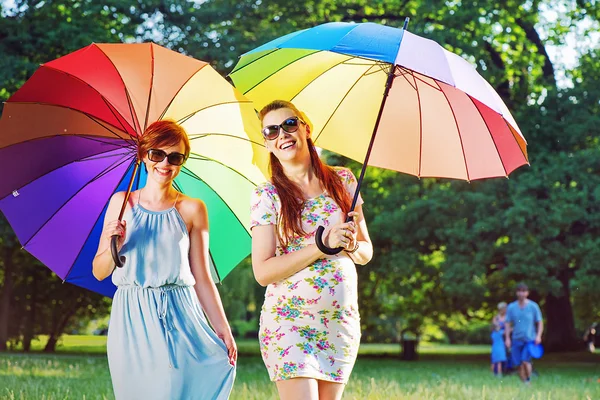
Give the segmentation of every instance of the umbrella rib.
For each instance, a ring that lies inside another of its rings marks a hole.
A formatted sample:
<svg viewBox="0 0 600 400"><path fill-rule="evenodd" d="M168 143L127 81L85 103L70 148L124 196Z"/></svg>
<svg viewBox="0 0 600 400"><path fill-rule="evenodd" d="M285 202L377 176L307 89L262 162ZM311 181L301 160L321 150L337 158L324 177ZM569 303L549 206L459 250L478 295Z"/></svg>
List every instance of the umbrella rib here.
<svg viewBox="0 0 600 400"><path fill-rule="evenodd" d="M109 144L117 146L126 149L131 149L134 147L133 146L129 144L125 145L119 144L115 144L99 139L95 139L98 138L104 138L103 136L91 135L78 135L75 137L77 137L104 144ZM63 135L55 135L58 136L65 136ZM127 140L123 139L121 140L125 141Z"/></svg>
<svg viewBox="0 0 600 400"><path fill-rule="evenodd" d="M198 134L188 138L190 141L198 139L202 139L207 137L218 136L227 137L240 140L264 147L265 147L264 143L257 142L250 139L237 136L229 134L215 133L207 133L203 134Z"/></svg>
<svg viewBox="0 0 600 400"><path fill-rule="evenodd" d="M451 103L446 94L444 90L440 88L441 93L443 94L450 109L452 113L455 124L460 142L461 146L465 169L467 176L467 181L469 182L471 181L469 171L466 154L465 152L463 140L458 122L454 111Z"/></svg>
<svg viewBox="0 0 600 400"><path fill-rule="evenodd" d="M240 69L232 71L228 76L232 76L231 75L236 73L247 67L263 58L279 50L281 50L281 48L273 48L265 54L259 57L247 64L241 67ZM241 59L242 55L237 58Z"/></svg>
<svg viewBox="0 0 600 400"><path fill-rule="evenodd" d="M104 104L110 105L108 108L114 116L115 114L111 109L112 104L95 88L80 78L65 71L44 64L43 67L49 69L51 69L59 73L65 74L74 79L79 81L90 88L99 95L101 99L106 103ZM121 121L117 118L122 127L124 131L128 130L122 125ZM127 123L131 128L135 130L136 129ZM116 71L116 66L115 69Z"/></svg>
<svg viewBox="0 0 600 400"><path fill-rule="evenodd" d="M80 256L85 246L85 243L87 243L91 236L94 229L101 217L106 207L103 207L95 221L91 226L91 228L84 242L84 246L82 246L78 254L75 258L72 264L69 269L65 275L65 277L62 282L64 283L67 281L68 277ZM133 163L126 172L121 180L119 180L116 186L112 189L111 193L115 194L115 191L119 186L133 165Z"/></svg>
<svg viewBox="0 0 600 400"><path fill-rule="evenodd" d="M372 65L378 66L380 68L377 70L375 70L371 72L366 73L365 76L369 76L376 73L383 72L387 74L386 67L388 67L392 64L386 63L388 64L381 62L376 62ZM366 65L364 64L358 64L347 63L347 65Z"/></svg>
<svg viewBox="0 0 600 400"><path fill-rule="evenodd" d="M56 214L62 210L65 206L69 202L86 187L91 183L95 181L99 176L103 176L104 174L113 170L128 160L126 158L122 161L120 159L104 170L100 172L97 176L93 178L85 184L80 188L56 210L53 214L49 216L43 224L36 230L26 242L21 245L24 249L28 244L45 226Z"/></svg>
<svg viewBox="0 0 600 400"><path fill-rule="evenodd" d="M419 137L420 141L419 146L419 158L418 177L421 177L422 169L423 142L423 119L420 94L416 80L414 81L415 86L414 86L416 93L417 97L417 101L419 108ZM413 73L410 75L415 79Z"/></svg>
<svg viewBox="0 0 600 400"><path fill-rule="evenodd" d="M438 91L441 91L441 88L437 85L435 86L426 81L418 76L417 75L424 76L424 75L417 73L415 74L417 74L416 76L413 72L413 76L415 80L418 80L424 84ZM430 78L433 79L437 84L437 80L434 78Z"/></svg>
<svg viewBox="0 0 600 400"><path fill-rule="evenodd" d="M311 84L326 73L338 66L342 64L347 64L347 61L354 59L359 57L353 57L355 58L348 59L334 65L328 68L321 72L321 73L308 83L297 93L289 100L293 102L295 98L307 88ZM368 70L364 73L356 80L358 81L363 77L374 73L381 72L385 72L381 64L377 62L370 65ZM375 66L379 66L380 70L378 71L368 72ZM354 65L366 65L364 64L351 64ZM345 98L348 93L343 97ZM355 83L352 87L357 83Z"/></svg>
<svg viewBox="0 0 600 400"><path fill-rule="evenodd" d="M225 164L212 158L203 156L200 155L192 152L189 158L200 161L207 161L216 163L230 170L238 175L253 185L256 186L257 184L252 181L245 176L241 173ZM193 156L191 155L195 155L195 157Z"/></svg>
<svg viewBox="0 0 600 400"><path fill-rule="evenodd" d="M397 68L401 69L399 70L406 71L406 73L402 73L398 76L402 76L407 82L414 90L417 90L416 85L416 80L412 73L412 71L404 69L405 68L399 67ZM408 76L410 76L414 79L412 81L406 77Z"/></svg>
<svg viewBox="0 0 600 400"><path fill-rule="evenodd" d="M128 90L124 80L119 70L116 66L113 61L100 47L96 45L100 51L113 66L117 74L121 80L127 99L131 118L134 122L134 125L138 125L137 127L139 130L139 123L135 109L132 104L131 98ZM137 133L136 126L131 128Z"/></svg>
<svg viewBox="0 0 600 400"><path fill-rule="evenodd" d="M103 171L95 177L91 179L89 183L94 182L112 171L122 164L130 159L133 160L135 156L130 156L128 157L124 157L124 161L117 163L119 164L114 163L108 168Z"/></svg>
<svg viewBox="0 0 600 400"><path fill-rule="evenodd" d="M235 213L228 204L213 187L204 180L197 175L192 171L187 168L181 168L183 169L181 171L185 174L202 182L217 196L230 211L231 213L242 227L246 227L245 226L239 219Z"/></svg>
<svg viewBox="0 0 600 400"><path fill-rule="evenodd" d="M492 134L491 130L487 122L481 113L481 112L475 103L472 97L465 93L469 99L473 104L473 105L479 114L487 129L491 139L496 149L496 153L497 153L500 160L500 164L501 164L505 173L505 177L509 178L508 177L508 173L504 164L504 162L501 155L493 135Z"/></svg>
<svg viewBox="0 0 600 400"><path fill-rule="evenodd" d="M192 74L189 77L181 86L173 96L162 112L157 120L162 120L175 99L179 94L181 91L193 78L195 76L204 68L208 66L208 64L204 64L199 68Z"/></svg>
<svg viewBox="0 0 600 400"><path fill-rule="evenodd" d="M335 108L321 129L318 135L313 142L317 143L316 142L322 134L326 128L327 126L334 116L343 102L357 84L365 74L369 72L374 66L375 65L371 65L359 78L355 80L355 81L344 95ZM302 89L304 90L308 85L307 85ZM301 90L297 95L301 93L303 91Z"/></svg>
<svg viewBox="0 0 600 400"><path fill-rule="evenodd" d="M129 91L126 87L125 89L125 93L127 100L128 106L131 116L132 119L134 120L136 125L139 125L139 121L137 121L137 114L135 111ZM138 138L133 138L133 137L130 133L129 136L133 139L131 140L135 140ZM139 126L138 129L140 128Z"/></svg>
<svg viewBox="0 0 600 400"><path fill-rule="evenodd" d="M236 104L252 104L252 101L248 100L244 100L246 101L230 101L212 104L197 110L193 111L189 114L185 116L184 116L177 121L180 124L182 124L192 117L196 114L205 110L215 107L223 105Z"/></svg>
<svg viewBox="0 0 600 400"><path fill-rule="evenodd" d="M518 135L518 131L517 133L515 128L511 129L512 127L504 117L502 116L503 123L504 122L507 126L507 127L511 133L511 134L517 143L517 145L519 148L523 156L526 161L527 165L531 166L530 165L528 157L525 153L521 147L518 143L517 138L516 140L515 136L515 131ZM525 140L525 138L521 136L524 140ZM513 133L513 129L514 129L514 132ZM527 144L526 140L525 143Z"/></svg>
<svg viewBox="0 0 600 400"><path fill-rule="evenodd" d="M103 121L96 120L95 118L90 115L86 114L85 113L86 116L107 130L112 133L116 136L121 140L128 144L122 146L122 147L134 150L136 147L135 143L132 141L136 140L134 139L128 133L129 139L123 138L120 136L118 136L107 127L102 124Z"/></svg>
<svg viewBox="0 0 600 400"><path fill-rule="evenodd" d="M114 112L112 107L108 107L111 112L115 117L121 124L124 129L122 130L128 134L131 140L136 140L125 128L120 121L120 120L121 119L117 118L117 114ZM109 104L107 100L103 98L103 99L108 106ZM134 130L135 132L135 129Z"/></svg>
<svg viewBox="0 0 600 400"><path fill-rule="evenodd" d="M66 106L42 102L17 102L11 101L10 104L24 104L22 105L33 104L47 106L62 108L71 110L84 115L89 118L96 123L106 129L114 135L119 139L127 141L128 139L119 135L106 127L106 126L102 124L94 117L85 112ZM130 137L132 136L125 131L121 131L125 133ZM109 125L114 127L118 129L119 128L113 125Z"/></svg>
<svg viewBox="0 0 600 400"><path fill-rule="evenodd" d="M260 81L256 83L251 87L242 93L245 95L249 92L268 79L284 69L285 68L309 56L322 52L323 51L314 51L314 52L306 54L300 57L295 59L288 63L282 66L268 75L264 77Z"/></svg>
<svg viewBox="0 0 600 400"><path fill-rule="evenodd" d="M82 158L76 159L66 164L63 164L56 167L43 173L42 175L36 177L25 183L20 186L20 188L24 187L30 184L41 177L42 176L46 175L55 171L67 165L77 162L81 162L85 160L91 156L87 156ZM92 156L94 156L112 151L116 151L113 148L112 150L108 150L98 153Z"/></svg>
<svg viewBox="0 0 600 400"><path fill-rule="evenodd" d="M144 126L142 133L145 132L146 129L148 125L149 111L151 102L152 92L154 81L155 66L155 62L153 45L154 44L150 43L151 63L151 74L149 91L147 105L145 113Z"/></svg>
<svg viewBox="0 0 600 400"><path fill-rule="evenodd" d="M115 132L111 129L108 127L113 125L108 124L104 125L105 121L103 121L86 113L82 112L85 115L90 119L107 130L120 139L128 142L132 137L131 136L127 131L121 131L128 135L130 139L129 139L122 137ZM131 144L127 145L131 147Z"/></svg>
<svg viewBox="0 0 600 400"><path fill-rule="evenodd" d="M34 138L28 139L20 142L14 143L4 147L0 147L0 150L10 148L10 147L39 140L42 140L54 138L63 137L67 138L72 137L84 139L101 143L109 144L119 148L126 149L130 148L130 146L117 143L113 143L104 141L99 139L93 139L96 138L107 138L103 136L91 135L82 135L76 134L78 135L69 134L71 135L54 135ZM118 138L124 141L125 139Z"/></svg>
<svg viewBox="0 0 600 400"><path fill-rule="evenodd" d="M99 153L96 155L86 157L82 159L73 161L72 163L75 162L84 162L93 160L97 160L109 158L114 157L111 155L106 155L110 151L105 151L107 152ZM125 152L127 153L115 153L115 157L117 155L121 155L125 156L131 153L129 152ZM101 155L102 154L103 154L105 155Z"/></svg>

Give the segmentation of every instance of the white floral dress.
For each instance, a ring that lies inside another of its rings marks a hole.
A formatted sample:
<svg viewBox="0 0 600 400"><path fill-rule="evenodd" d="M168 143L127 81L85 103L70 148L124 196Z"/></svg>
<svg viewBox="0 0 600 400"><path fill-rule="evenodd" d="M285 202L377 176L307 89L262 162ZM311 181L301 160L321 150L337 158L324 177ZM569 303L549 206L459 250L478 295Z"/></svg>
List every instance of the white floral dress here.
<svg viewBox="0 0 600 400"><path fill-rule="evenodd" d="M357 275L354 263L344 251L335 255L320 259L302 270L284 280L268 285L261 313L259 335L261 354L272 381L303 377L343 383L347 382L356 359L361 335L357 299ZM341 209L326 192L316 197L306 200L302 214L302 226L307 235L294 237L286 249L277 245L276 256L291 253L315 242L315 233L318 226L332 226L344 218ZM275 187L270 183L263 183L256 188L252 198L251 217L251 227L262 225L278 225L281 203ZM357 184L356 178L348 168L334 168L352 197ZM356 205L363 204L360 196Z"/></svg>

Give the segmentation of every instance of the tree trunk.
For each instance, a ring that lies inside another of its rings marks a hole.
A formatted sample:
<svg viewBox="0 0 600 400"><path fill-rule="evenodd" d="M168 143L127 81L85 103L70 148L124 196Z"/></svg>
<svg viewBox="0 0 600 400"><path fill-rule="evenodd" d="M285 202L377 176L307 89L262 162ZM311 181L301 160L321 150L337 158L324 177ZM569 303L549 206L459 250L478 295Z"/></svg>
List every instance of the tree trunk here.
<svg viewBox="0 0 600 400"><path fill-rule="evenodd" d="M37 295L37 277L34 276L32 284L32 288L31 297L29 303L29 309L26 316L24 333L23 338L23 349L25 352L29 352L31 348L31 343L34 336L34 330L36 313Z"/></svg>
<svg viewBox="0 0 600 400"><path fill-rule="evenodd" d="M4 284L0 296L0 351L7 351L8 329L10 312L10 308L14 286L14 275L13 277L14 263L12 257L13 251L12 247L6 247L4 253Z"/></svg>
<svg viewBox="0 0 600 400"><path fill-rule="evenodd" d="M569 351L576 350L578 346L578 338L576 334L572 307L570 300L569 280L565 277L561 277L560 281L564 284L561 294L557 296L551 294L547 295L545 303L545 331L544 346L549 351Z"/></svg>
<svg viewBox="0 0 600 400"><path fill-rule="evenodd" d="M70 320L76 313L79 310L80 306L75 306L69 310L62 316L63 318L59 320L57 324L53 324L53 329L49 336L48 340L44 349L44 352L51 353L55 352L58 340L63 333L67 325Z"/></svg>

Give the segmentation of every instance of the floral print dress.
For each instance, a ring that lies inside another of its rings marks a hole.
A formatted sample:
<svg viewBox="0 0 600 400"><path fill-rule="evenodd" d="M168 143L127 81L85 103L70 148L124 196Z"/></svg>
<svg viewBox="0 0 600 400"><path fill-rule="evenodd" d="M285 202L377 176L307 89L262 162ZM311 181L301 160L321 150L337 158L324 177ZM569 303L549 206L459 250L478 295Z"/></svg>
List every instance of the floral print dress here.
<svg viewBox="0 0 600 400"><path fill-rule="evenodd" d="M261 354L272 381L284 380L299 377L314 378L320 380L346 383L356 360L361 334L357 300L357 276L355 265L345 251L319 259L307 267L284 280L268 285L261 313L259 335ZM276 256L291 253L315 242L316 229L322 225L326 227L334 225L345 217L340 208L326 192L316 197L306 200L302 213L302 226L307 235L294 237L286 248L277 245ZM276 189L270 182L257 186L252 197L251 216L251 227L262 225L278 225L281 205ZM356 178L349 169L336 167L336 171L352 197L357 184ZM363 204L360 196L356 205Z"/></svg>

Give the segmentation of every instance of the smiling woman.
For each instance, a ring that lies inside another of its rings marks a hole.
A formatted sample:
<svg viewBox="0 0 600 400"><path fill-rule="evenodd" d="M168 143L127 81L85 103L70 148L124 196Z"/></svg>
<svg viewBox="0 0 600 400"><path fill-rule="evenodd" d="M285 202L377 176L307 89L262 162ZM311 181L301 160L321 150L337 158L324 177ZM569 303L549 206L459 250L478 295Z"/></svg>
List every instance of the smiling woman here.
<svg viewBox="0 0 600 400"><path fill-rule="evenodd" d="M272 381L276 382L280 397L287 400L302 392L304 399L331 398L340 398L354 365L361 335L357 299L357 277L355 263L366 264L372 257L372 248L362 210L362 199L357 203L356 211L350 212L350 197L355 191L357 182L350 169L327 166L321 161L311 138L312 129L309 119L290 102L274 101L263 108L259 114L262 120L265 146L270 153L271 181L257 186L251 205L252 246L252 263L256 280L267 289L261 314L259 338L262 356ZM345 250L337 254L325 255L315 243L315 231L320 224L328 227L324 240L328 246Z"/></svg>
<svg viewBox="0 0 600 400"><path fill-rule="evenodd" d="M93 265L94 275L101 280L112 274L112 281L118 288L113 301L107 343L108 359L116 399L144 398L148 399L179 398L226 399L234 381L237 349L217 291L210 275L208 251L208 218L205 204L200 200L183 195L172 186L190 152L190 143L185 130L174 121L162 120L149 125L139 142L138 155L148 172L147 184L141 189L132 192L126 202L123 222L117 218L119 208L125 197L124 192L117 192L110 201L101 238ZM118 236L117 247L126 260L124 267L115 269L109 244L114 235ZM209 325L203 313L207 315L215 331Z"/></svg>

